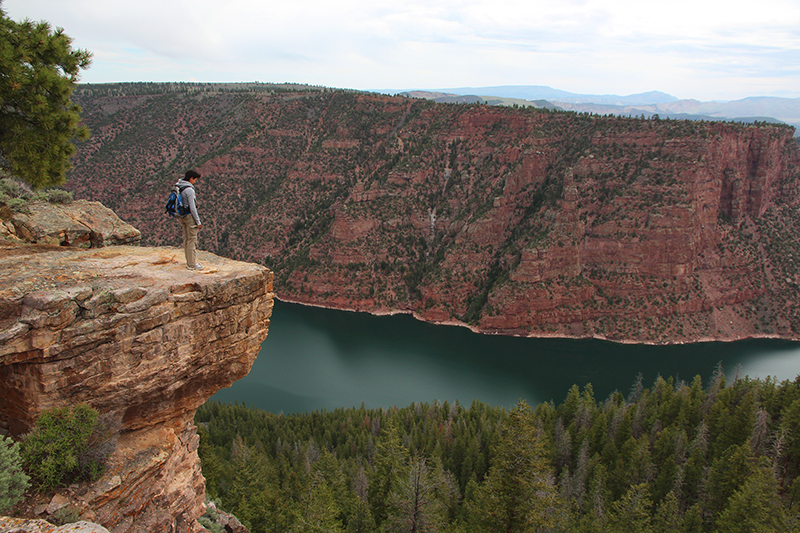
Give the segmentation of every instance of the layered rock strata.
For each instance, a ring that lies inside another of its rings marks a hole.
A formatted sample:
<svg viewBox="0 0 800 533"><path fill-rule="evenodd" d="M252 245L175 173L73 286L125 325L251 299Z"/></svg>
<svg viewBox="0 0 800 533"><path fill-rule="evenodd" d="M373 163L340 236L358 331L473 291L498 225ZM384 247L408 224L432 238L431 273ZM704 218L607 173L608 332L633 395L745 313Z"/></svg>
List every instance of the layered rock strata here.
<svg viewBox="0 0 800 533"><path fill-rule="evenodd" d="M0 204L0 237L7 241L82 247L86 248L128 244L137 245L141 240L141 234L139 230L122 220L111 210L99 202L82 200L77 200L68 203L58 204L39 202L22 211L18 212Z"/></svg>
<svg viewBox="0 0 800 533"><path fill-rule="evenodd" d="M667 343L766 337L800 339L800 226L799 206L800 156L793 129L785 126L609 117L471 105L443 105L417 99L309 88L205 85L177 86L90 86L76 93L94 138L79 147L69 185L77 197L102 200L145 232L148 244L177 244L176 234L155 210L181 172L198 161L204 177L198 187L204 218L203 245L223 255L264 264L276 271L279 298L308 304L379 313L409 312L430 322L468 325L477 331L525 336L595 337L625 342ZM126 180L114 175L125 167Z"/></svg>
<svg viewBox="0 0 800 533"><path fill-rule="evenodd" d="M200 252L205 271L187 271L181 249L122 246L86 249L46 245L0 245L0 429L17 437L29 430L42 410L84 402L98 410L120 432L105 474L94 484L70 489L68 497L83 518L103 525L113 532L156 531L200 531L195 519L204 511L204 482L197 453L199 439L192 421L195 410L215 392L247 374L267 334L273 302L272 273L265 268Z"/></svg>

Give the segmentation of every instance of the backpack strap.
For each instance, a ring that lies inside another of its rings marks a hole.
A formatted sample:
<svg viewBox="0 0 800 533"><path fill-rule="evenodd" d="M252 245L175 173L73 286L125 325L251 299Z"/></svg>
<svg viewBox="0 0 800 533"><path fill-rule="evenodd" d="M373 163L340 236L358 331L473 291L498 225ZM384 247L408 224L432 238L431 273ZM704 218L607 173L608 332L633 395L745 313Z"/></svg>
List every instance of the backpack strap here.
<svg viewBox="0 0 800 533"><path fill-rule="evenodd" d="M191 214L191 212L188 203L183 201L182 193L185 189L190 188L194 189L193 184L188 184L180 186L176 185L175 187L178 193L178 202L180 206L177 210L179 216L183 217ZM182 209L186 212L182 215L180 214Z"/></svg>
<svg viewBox="0 0 800 533"><path fill-rule="evenodd" d="M180 185L176 184L175 189L179 198L178 199L179 203L183 203L182 194L182 193L186 188L193 187L191 184L179 186Z"/></svg>

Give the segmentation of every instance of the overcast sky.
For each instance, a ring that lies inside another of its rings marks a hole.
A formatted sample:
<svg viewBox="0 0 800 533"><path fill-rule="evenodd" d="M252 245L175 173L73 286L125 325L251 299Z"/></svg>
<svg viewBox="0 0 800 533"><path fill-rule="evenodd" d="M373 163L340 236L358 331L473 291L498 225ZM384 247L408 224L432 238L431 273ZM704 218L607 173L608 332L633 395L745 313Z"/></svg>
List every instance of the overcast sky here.
<svg viewBox="0 0 800 533"><path fill-rule="evenodd" d="M45 20L65 30L76 46L93 52L93 65L81 75L81 82L97 83L118 81L293 82L332 87L371 90L520 85L544 85L577 93L626 95L660 89L679 98L730 100L759 95L800 97L800 0L528 0L2 0L2 7L11 19Z"/></svg>

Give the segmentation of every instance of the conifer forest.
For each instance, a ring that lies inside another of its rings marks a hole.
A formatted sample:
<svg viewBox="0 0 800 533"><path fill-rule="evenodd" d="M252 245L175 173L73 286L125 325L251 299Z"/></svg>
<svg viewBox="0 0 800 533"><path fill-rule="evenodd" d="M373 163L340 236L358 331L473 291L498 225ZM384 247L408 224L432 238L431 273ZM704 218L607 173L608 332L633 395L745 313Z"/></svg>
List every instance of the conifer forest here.
<svg viewBox="0 0 800 533"><path fill-rule="evenodd" d="M799 531L800 483L795 483L800 466L800 380L778 382L772 379L727 378L719 368L707 385L698 377L689 382L660 377L648 388L638 379L627 395L616 391L605 400L595 399L591 385L571 387L562 403L545 402L531 407L523 399L511 410L474 401L470 406L439 401L385 409L351 408L292 415L274 414L241 405L210 402L199 409L195 418L201 438L199 453L210 499L239 518L253 532L534 532L713 532Z"/></svg>

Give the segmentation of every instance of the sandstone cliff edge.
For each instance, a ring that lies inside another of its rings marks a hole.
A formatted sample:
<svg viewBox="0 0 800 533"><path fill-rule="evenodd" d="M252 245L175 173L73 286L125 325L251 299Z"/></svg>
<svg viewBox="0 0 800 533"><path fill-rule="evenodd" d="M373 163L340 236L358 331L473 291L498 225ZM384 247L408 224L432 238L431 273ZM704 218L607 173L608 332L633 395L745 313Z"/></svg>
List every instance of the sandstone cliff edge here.
<svg viewBox="0 0 800 533"><path fill-rule="evenodd" d="M127 246L82 248L37 244L11 244L0 239L0 430L16 437L27 432L44 409L85 402L114 420L120 431L105 474L95 483L62 491L83 519L100 523L113 532L138 531L200 531L196 520L204 511L204 484L197 452L199 439L192 421L195 410L214 393L247 374L267 334L273 303L272 272L262 266L230 260L202 252L200 258L207 268L201 272L188 271L183 264L182 249Z"/></svg>

